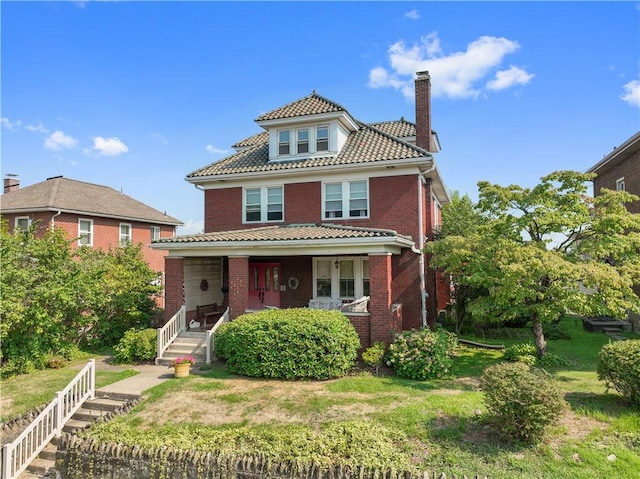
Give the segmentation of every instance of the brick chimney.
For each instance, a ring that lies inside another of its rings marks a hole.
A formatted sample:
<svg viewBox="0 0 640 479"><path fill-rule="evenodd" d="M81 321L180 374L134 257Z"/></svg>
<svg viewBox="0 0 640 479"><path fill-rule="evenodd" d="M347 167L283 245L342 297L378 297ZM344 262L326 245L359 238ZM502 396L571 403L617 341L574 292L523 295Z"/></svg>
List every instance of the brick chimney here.
<svg viewBox="0 0 640 479"><path fill-rule="evenodd" d="M7 174L5 178L4 179L4 194L19 190L20 185L20 181L19 180L15 174Z"/></svg>
<svg viewBox="0 0 640 479"><path fill-rule="evenodd" d="M430 152L433 152L432 145L431 108L431 88L430 77L427 70L422 72L417 72L415 82L416 136L416 145Z"/></svg>

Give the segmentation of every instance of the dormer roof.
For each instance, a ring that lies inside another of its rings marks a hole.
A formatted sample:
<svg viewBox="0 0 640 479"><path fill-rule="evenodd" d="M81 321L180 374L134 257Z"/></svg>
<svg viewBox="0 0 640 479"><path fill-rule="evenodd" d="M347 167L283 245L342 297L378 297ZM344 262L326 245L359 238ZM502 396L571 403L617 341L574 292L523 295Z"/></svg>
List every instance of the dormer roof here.
<svg viewBox="0 0 640 479"><path fill-rule="evenodd" d="M335 113L344 113L351 117L346 109L339 104L319 95L314 90L312 94L271 111L261 115L255 120L257 124L273 120L279 120L297 118L315 115L319 115Z"/></svg>

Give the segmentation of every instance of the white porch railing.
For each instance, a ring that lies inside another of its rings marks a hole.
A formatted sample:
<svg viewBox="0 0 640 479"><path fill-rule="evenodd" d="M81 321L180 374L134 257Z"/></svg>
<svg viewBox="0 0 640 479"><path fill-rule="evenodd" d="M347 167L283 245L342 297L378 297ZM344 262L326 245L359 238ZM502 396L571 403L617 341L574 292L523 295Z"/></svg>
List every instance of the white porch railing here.
<svg viewBox="0 0 640 479"><path fill-rule="evenodd" d="M87 364L63 390L55 393L55 397L34 420L12 443L3 445L1 461L1 479L12 479L18 477L38 455L54 436L60 436L64 425L82 405L84 401L95 397L95 360L91 359Z"/></svg>
<svg viewBox="0 0 640 479"><path fill-rule="evenodd" d="M157 353L156 362L162 358L164 352L167 348L182 331L186 330L186 306L182 305L176 314L170 319L167 322L163 327L157 329Z"/></svg>
<svg viewBox="0 0 640 479"><path fill-rule="evenodd" d="M218 328L224 323L229 321L229 309L228 306L223 314L211 329L207 330L206 345L207 345L206 354L206 364L210 364L212 360L213 353L215 350L215 333Z"/></svg>

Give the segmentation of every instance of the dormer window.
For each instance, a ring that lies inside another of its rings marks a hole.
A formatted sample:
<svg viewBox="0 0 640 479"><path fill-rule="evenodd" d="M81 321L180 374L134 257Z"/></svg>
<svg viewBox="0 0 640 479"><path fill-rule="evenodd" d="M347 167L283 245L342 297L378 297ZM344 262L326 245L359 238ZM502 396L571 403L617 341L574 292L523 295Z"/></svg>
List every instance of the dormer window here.
<svg viewBox="0 0 640 479"><path fill-rule="evenodd" d="M278 155L290 155L290 130L280 130L278 133Z"/></svg>
<svg viewBox="0 0 640 479"><path fill-rule="evenodd" d="M321 125L317 127L316 134L316 151L329 151L329 129L328 125Z"/></svg>
<svg viewBox="0 0 640 479"><path fill-rule="evenodd" d="M302 128L297 130L297 154L305 153L309 153L309 132L308 128Z"/></svg>

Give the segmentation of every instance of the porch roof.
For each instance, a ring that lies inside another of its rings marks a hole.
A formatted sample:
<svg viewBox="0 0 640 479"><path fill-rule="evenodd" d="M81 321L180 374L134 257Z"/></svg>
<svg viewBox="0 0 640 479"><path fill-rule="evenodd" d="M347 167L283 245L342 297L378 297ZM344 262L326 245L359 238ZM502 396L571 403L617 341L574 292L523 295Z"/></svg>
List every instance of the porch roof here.
<svg viewBox="0 0 640 479"><path fill-rule="evenodd" d="M352 253L384 253L399 254L401 249L414 247L415 243L411 238L391 230L371 228L365 228L328 224L292 224L290 225L280 225L170 237L156 240L150 246L155 249L169 250L169 255L200 256L207 250L213 255L237 255L244 254L252 256L269 255L345 254Z"/></svg>

